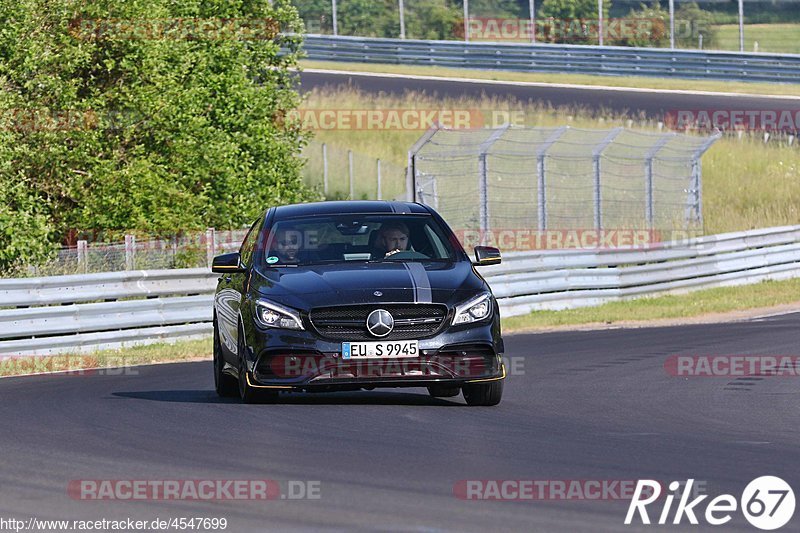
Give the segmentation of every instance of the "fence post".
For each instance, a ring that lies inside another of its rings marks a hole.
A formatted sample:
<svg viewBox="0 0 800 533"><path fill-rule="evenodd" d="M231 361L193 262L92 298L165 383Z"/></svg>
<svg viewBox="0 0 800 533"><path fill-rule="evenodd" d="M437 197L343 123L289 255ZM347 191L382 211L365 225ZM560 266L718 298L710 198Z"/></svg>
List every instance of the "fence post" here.
<svg viewBox="0 0 800 533"><path fill-rule="evenodd" d="M598 42L599 46L604 46L604 29L603 4L603 0L598 0Z"/></svg>
<svg viewBox="0 0 800 533"><path fill-rule="evenodd" d="M377 200L382 200L382 179L381 164L381 160L377 158Z"/></svg>
<svg viewBox="0 0 800 533"><path fill-rule="evenodd" d="M702 203L702 170L700 158L711 146L715 142L722 136L722 132L716 131L717 132L706 140L694 151L692 162L692 181L688 192L686 220L688 225L691 221L691 214L690 209L694 211L694 221L698 223L701 229L703 224Z"/></svg>
<svg viewBox="0 0 800 533"><path fill-rule="evenodd" d="M668 143L670 139L674 138L676 134L672 133L660 138L652 148L645 154L645 216L648 230L654 230L654 200L653 167L653 161L658 152Z"/></svg>
<svg viewBox="0 0 800 533"><path fill-rule="evenodd" d="M536 43L536 38L535 31L536 33L535 18L535 0L529 0L529 15L531 30L531 43L534 44Z"/></svg>
<svg viewBox="0 0 800 533"><path fill-rule="evenodd" d="M399 7L398 5L399 10L400 32L400 39L406 39L405 14L405 9L403 0L399 0Z"/></svg>
<svg viewBox="0 0 800 533"><path fill-rule="evenodd" d="M331 4L332 4L331 8L332 14L333 35L336 36L338 35L338 17L337 0L332 0Z"/></svg>
<svg viewBox="0 0 800 533"><path fill-rule="evenodd" d="M348 150L349 172L349 199L354 201L354 194L355 196L354 187L354 169L353 154L352 150Z"/></svg>
<svg viewBox="0 0 800 533"><path fill-rule="evenodd" d="M322 146L323 168L323 192L327 198L329 188L328 177L328 165L327 148L327 144L323 142Z"/></svg>
<svg viewBox="0 0 800 533"><path fill-rule="evenodd" d="M464 29L465 34L464 39L466 43L470 41L469 31L470 33L469 12L469 0L463 0L463 7Z"/></svg>
<svg viewBox="0 0 800 533"><path fill-rule="evenodd" d="M86 240L77 240L77 258L79 270L84 273L88 273L88 244Z"/></svg>
<svg viewBox="0 0 800 533"><path fill-rule="evenodd" d="M206 242L207 264L209 267L213 264L213 260L216 255L216 237L215 228L208 228L206 231Z"/></svg>
<svg viewBox="0 0 800 533"><path fill-rule="evenodd" d="M605 139L594 148L593 153L594 209L594 222L595 228L598 232L602 230L602 209L601 186L601 170L600 159L604 150L624 128L615 128L609 132Z"/></svg>
<svg viewBox="0 0 800 533"><path fill-rule="evenodd" d="M479 227L481 236L480 241L482 245L488 237L487 233L489 228L489 202L488 179L488 152L497 140L511 127L508 123L494 130L487 140L482 143L480 147L479 158Z"/></svg>
<svg viewBox="0 0 800 533"><path fill-rule="evenodd" d="M133 270L135 267L135 261L136 241L134 235L125 235L125 260L126 270Z"/></svg>
<svg viewBox="0 0 800 533"><path fill-rule="evenodd" d="M548 150L563 134L570 126L564 126L559 128L552 134L548 138L537 153L537 197L538 227L539 231L543 231L547 229L546 196L546 184L545 175L546 171L545 160Z"/></svg>
<svg viewBox="0 0 800 533"><path fill-rule="evenodd" d="M411 202L417 201L416 180L416 160L417 154L433 137L440 128L438 123L429 128L411 148L408 152L407 166L406 171L406 201Z"/></svg>

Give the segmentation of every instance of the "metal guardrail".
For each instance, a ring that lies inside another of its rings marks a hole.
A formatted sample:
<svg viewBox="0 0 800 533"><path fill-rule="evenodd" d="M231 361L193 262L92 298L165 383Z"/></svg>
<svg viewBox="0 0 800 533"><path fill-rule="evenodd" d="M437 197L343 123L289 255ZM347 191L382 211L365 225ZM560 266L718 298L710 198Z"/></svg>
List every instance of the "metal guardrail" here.
<svg viewBox="0 0 800 533"><path fill-rule="evenodd" d="M571 308L668 292L684 292L696 289L757 282L762 280L800 277L800 226L790 226L703 237L682 242L671 242L647 249L559 250L508 253L502 264L483 271L497 298L504 316L524 314L533 310ZM164 271L136 271L0 281L0 355L41 355L122 347L128 345L206 336L211 332L212 304L217 275L205 269Z"/></svg>
<svg viewBox="0 0 800 533"><path fill-rule="evenodd" d="M306 35L304 47L309 59L317 60L418 65L516 71L646 76L713 79L731 81L800 82L800 54L773 54L601 46L539 44L439 41L316 35Z"/></svg>

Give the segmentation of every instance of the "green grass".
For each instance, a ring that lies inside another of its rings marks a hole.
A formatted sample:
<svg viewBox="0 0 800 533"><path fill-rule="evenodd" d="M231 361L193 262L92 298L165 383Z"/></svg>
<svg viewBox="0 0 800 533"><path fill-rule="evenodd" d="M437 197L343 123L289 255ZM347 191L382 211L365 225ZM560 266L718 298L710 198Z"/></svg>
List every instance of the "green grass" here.
<svg viewBox="0 0 800 533"><path fill-rule="evenodd" d="M787 140L771 140L765 144L762 136L746 136L741 137L723 137L703 156L703 204L706 234L712 234L766 227L798 224L800 220L800 147L797 142L788 147ZM316 132L314 143L307 153L309 163L306 169L306 182L316 184L321 180L322 168L319 143L326 142L329 150L330 194L342 197L349 193L346 151L350 149L357 153L356 198L375 198L375 159L383 160L383 198L395 198L405 191L405 171L408 149L421 135L423 131L373 130L364 131L340 129ZM578 128L608 128L621 126L648 131L658 131L656 121L632 120L607 112L582 109L549 108L527 102L486 98L482 99L454 98L435 99L423 94L408 94L402 97L369 95L347 89L336 91L311 91L303 107L326 109L477 109L490 118L493 112L517 111L518 125L553 126L569 125Z"/></svg>
<svg viewBox="0 0 800 533"><path fill-rule="evenodd" d="M121 369L132 366L169 362L189 361L199 359L210 359L212 346L210 338L205 339L182 341L171 344L155 344L112 350L101 351L85 354L70 354L47 357L35 356L18 358L0 357L0 377L45 372L59 372L110 368Z"/></svg>
<svg viewBox="0 0 800 533"><path fill-rule="evenodd" d="M755 51L754 43L758 41L758 51L768 53L787 53L800 54L800 23L788 23L786 24L746 24L744 28L745 40L745 51L750 52ZM738 24L726 24L717 26L717 49L739 51L739 29Z"/></svg>
<svg viewBox="0 0 800 533"><path fill-rule="evenodd" d="M373 72L443 77L454 77L491 80L572 84L581 85L703 91L755 94L788 95L800 96L800 84L741 82L729 82L709 80L667 79L653 77L585 75L581 74L527 73L487 70L421 66L312 61L307 60L300 62L303 68Z"/></svg>
<svg viewBox="0 0 800 533"><path fill-rule="evenodd" d="M668 295L608 303L598 306L559 311L536 311L526 315L503 319L504 332L544 329L562 326L572 326L594 324L609 324L650 321L662 319L683 319L699 317L706 315L759 308L764 308L797 302L800 308L800 278L781 281L767 281L756 284L733 287L714 288L680 295Z"/></svg>

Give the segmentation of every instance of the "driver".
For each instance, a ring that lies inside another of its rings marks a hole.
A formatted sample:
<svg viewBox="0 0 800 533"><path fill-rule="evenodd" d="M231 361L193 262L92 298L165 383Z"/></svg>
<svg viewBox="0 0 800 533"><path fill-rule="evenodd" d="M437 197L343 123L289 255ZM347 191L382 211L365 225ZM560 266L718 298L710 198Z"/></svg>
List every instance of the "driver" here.
<svg viewBox="0 0 800 533"><path fill-rule="evenodd" d="M398 221L399 222L387 222L382 225L374 244L373 257L378 258L384 258L409 249L409 230L406 224Z"/></svg>

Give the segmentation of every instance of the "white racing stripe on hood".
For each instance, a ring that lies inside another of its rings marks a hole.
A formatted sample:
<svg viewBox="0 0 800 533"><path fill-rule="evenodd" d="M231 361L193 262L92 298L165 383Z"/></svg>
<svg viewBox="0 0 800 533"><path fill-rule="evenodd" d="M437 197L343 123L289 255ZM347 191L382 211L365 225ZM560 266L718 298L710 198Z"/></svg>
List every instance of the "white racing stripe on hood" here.
<svg viewBox="0 0 800 533"><path fill-rule="evenodd" d="M414 299L415 303L432 303L432 292L429 278L425 269L421 263L413 262L403 263L409 273L414 291Z"/></svg>

